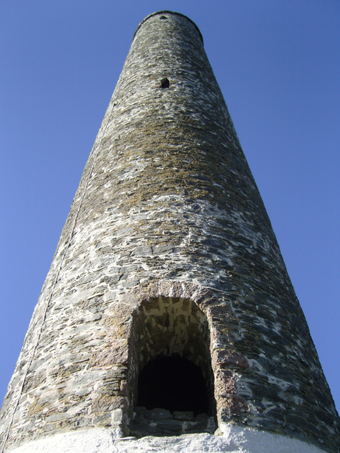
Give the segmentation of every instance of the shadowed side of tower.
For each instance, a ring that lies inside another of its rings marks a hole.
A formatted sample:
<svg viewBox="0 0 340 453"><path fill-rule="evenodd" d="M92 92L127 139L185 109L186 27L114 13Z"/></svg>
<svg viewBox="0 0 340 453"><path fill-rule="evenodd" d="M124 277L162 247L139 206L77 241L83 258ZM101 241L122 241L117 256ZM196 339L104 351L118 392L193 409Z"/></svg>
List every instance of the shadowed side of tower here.
<svg viewBox="0 0 340 453"><path fill-rule="evenodd" d="M83 174L23 346L1 413L1 433L4 451L41 451L46 448L62 451L147 451L148 445L167 451L233 451L260 452L333 452L339 450L339 420L304 317L291 284L264 206L242 151L226 106L204 51L201 34L194 23L181 14L165 11L148 16L138 27L131 48ZM181 383L189 379L193 382L194 397L186 399Z"/></svg>

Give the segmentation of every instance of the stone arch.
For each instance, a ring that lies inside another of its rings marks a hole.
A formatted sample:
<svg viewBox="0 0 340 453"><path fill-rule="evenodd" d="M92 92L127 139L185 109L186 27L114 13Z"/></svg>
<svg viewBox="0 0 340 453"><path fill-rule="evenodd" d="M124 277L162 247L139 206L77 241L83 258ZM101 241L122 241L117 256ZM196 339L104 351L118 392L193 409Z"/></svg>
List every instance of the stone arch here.
<svg viewBox="0 0 340 453"><path fill-rule="evenodd" d="M145 290L138 289L139 302L134 310L131 335L129 348L131 361L129 386L131 406L135 408L138 404L138 391L139 377L146 366L153 365L161 366L164 361L170 366L173 359L177 364L182 360L181 368L191 367L194 371L188 379L198 379L201 374L205 387L205 393L197 394L197 398L206 398L206 419L197 408L204 406L187 407L189 413L191 410L196 418L204 420L201 424L188 423L180 430L187 432L213 431L215 427L216 409L214 394L214 377L212 369L210 352L211 342L210 328L208 318L192 297L194 290L188 291L188 285L172 282L170 286L163 281L163 292L159 286L155 289L152 284ZM176 406L170 409L177 413ZM163 434L169 434L164 427ZM191 426L192 431L185 428ZM183 382L187 379L184 375ZM201 388L197 383L197 388ZM165 416L161 414L161 418Z"/></svg>
<svg viewBox="0 0 340 453"><path fill-rule="evenodd" d="M108 346L100 357L96 357L96 363L110 367L114 366L113 374L114 382L118 382L119 391L110 398L111 426L126 435L132 434L131 428L138 399L138 379L142 368L150 361L162 355L173 353L191 360L201 368L209 387L210 405L208 412L217 415L209 432L213 432L217 418L218 428L235 418L240 424L246 424L250 408L247 401L250 395L247 383L252 370L247 358L235 347L242 337L242 328L231 304L230 298L222 292L191 283L166 280L155 281L134 288L122 295L110 308L110 315L105 322L108 327ZM163 331L165 326L180 333L176 341L175 335ZM144 328L149 325L152 333L157 333L157 326L162 325L163 335L160 328L158 338ZM189 324L189 332L183 333L183 328ZM185 306L189 310L185 315ZM163 339L168 337L168 343Z"/></svg>

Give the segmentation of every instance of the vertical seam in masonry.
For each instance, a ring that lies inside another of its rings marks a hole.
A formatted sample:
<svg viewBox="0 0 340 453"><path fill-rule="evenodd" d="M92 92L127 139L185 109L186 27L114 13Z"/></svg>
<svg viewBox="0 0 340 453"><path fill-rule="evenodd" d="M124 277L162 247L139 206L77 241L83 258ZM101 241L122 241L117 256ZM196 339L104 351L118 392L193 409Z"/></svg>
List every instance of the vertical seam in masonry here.
<svg viewBox="0 0 340 453"><path fill-rule="evenodd" d="M78 217L79 212L83 202L89 181L93 173L94 166L98 155L98 151L102 146L98 146L98 148L93 157L93 162L88 176L85 182L85 184L77 210L75 214L72 227L69 235L65 244L65 249L64 251L52 285L51 291L44 309L42 319L40 326L39 332L37 336L37 340L34 346L33 351L29 358L28 365L24 374L17 399L14 404L14 408L12 414L8 427L5 433L3 443L1 447L1 453L4 453L6 444L8 439L10 430L12 426L14 417L21 397L26 378L36 352L37 346L38 346L42 331L42 329L46 319L46 314L53 296L55 287L63 264L72 239ZM108 127L109 122L108 121L103 132L103 136L100 142L101 145L103 138ZM105 120L107 112L104 117Z"/></svg>

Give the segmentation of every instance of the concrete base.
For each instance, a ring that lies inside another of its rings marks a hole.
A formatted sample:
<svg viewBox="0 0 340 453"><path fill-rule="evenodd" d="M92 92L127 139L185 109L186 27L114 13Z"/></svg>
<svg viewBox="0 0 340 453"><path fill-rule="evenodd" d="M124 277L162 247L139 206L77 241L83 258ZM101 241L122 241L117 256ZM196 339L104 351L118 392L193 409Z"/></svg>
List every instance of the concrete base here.
<svg viewBox="0 0 340 453"><path fill-rule="evenodd" d="M168 453L184 452L189 453L210 453L214 452L253 453L325 453L325 451L314 446L289 437L228 425L220 426L223 436L216 436L208 434L192 434L170 437L145 437L140 439L130 438L115 438L114 431L103 429L80 430L73 432L62 433L27 443L19 447L4 451L14 453L126 453L130 452L139 453L157 452Z"/></svg>

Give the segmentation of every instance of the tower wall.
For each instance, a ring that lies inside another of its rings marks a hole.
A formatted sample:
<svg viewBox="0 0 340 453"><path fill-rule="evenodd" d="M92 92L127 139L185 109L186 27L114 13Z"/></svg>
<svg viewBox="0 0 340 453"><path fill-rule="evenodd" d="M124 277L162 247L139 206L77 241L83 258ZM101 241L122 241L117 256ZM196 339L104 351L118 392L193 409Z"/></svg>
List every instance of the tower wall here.
<svg viewBox="0 0 340 453"><path fill-rule="evenodd" d="M31 322L1 413L1 434L6 450L25 451L25 445L62 445L61 436L66 436L69 446L78 437L85 445L78 450L85 452L97 433L109 450L112 440L130 435L137 398L138 375L146 362L158 356L177 354L188 357L203 369L208 356L211 361L206 368L214 393L210 416L215 419L218 437L211 434L197 434L195 442L205 445L216 445L217 451L236 451L241 444L250 451L339 451L338 416L303 314L290 281L270 222L243 153L222 95L206 56L199 30L188 18L176 13L161 12L150 16L140 24L86 166ZM152 313L156 310L144 339L138 323ZM184 451L189 445L182 439L173 441L172 451ZM132 439L121 443L117 451L129 451L128 442L147 442ZM233 442L236 450L227 450Z"/></svg>

